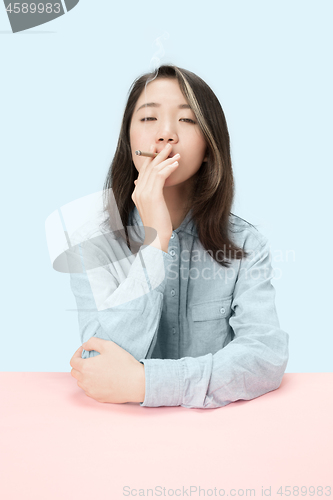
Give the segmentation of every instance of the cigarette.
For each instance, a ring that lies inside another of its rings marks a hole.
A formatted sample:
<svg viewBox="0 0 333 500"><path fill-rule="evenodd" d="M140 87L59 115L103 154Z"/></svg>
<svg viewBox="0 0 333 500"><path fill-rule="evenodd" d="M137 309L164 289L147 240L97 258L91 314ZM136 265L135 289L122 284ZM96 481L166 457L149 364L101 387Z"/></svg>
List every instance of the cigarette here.
<svg viewBox="0 0 333 500"><path fill-rule="evenodd" d="M136 150L135 153L136 155L148 157L153 157L153 158L157 156L158 154L159 153L155 153L145 152L140 150Z"/></svg>

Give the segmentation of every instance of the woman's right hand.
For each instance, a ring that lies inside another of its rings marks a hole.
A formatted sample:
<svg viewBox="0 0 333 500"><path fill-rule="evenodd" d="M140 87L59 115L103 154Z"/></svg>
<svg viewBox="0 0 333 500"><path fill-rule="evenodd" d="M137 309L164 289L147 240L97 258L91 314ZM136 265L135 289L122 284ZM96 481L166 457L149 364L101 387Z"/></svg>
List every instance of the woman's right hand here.
<svg viewBox="0 0 333 500"><path fill-rule="evenodd" d="M173 231L170 215L163 194L163 189L165 181L169 176L178 166L178 162L174 162L180 158L180 155L176 155L171 158L168 158L171 149L168 143L161 152L154 158L147 157L140 170L138 178L135 182L135 188L131 196L138 210L144 226L154 228L157 232L163 252L167 252L169 241ZM150 152L155 152L156 147L153 144L150 148Z"/></svg>

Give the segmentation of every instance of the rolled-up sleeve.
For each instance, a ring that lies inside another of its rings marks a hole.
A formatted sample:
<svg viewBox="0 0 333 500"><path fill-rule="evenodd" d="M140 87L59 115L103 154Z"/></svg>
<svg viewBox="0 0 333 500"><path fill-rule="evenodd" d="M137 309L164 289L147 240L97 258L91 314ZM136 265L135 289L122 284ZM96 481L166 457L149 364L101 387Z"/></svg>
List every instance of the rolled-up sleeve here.
<svg viewBox="0 0 333 500"><path fill-rule="evenodd" d="M250 258L242 259L235 285L231 307L232 311L229 321L234 333L234 339L214 354L208 354L198 357L184 357L178 360L166 359L139 359L145 366L146 389L145 400L139 405L152 407L165 406L182 406L188 408L217 408L238 400L248 400L258 397L279 387L288 362L288 354L289 334L280 328L275 303L275 290L271 282L273 271L271 264L271 254L267 238L262 238L257 246L250 242L243 248L250 252Z"/></svg>

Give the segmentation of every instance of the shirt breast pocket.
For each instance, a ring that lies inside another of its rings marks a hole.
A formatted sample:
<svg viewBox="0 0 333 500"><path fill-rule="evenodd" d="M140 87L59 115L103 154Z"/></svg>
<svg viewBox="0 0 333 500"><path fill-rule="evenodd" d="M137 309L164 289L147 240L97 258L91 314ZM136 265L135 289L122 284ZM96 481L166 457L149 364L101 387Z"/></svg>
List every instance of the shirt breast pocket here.
<svg viewBox="0 0 333 500"><path fill-rule="evenodd" d="M230 329L229 323L229 319L231 315L231 308L232 296L224 298L195 304L192 305L192 313L194 340L198 347L201 347L200 351L203 349L206 353L210 352L214 353L223 348L225 341Z"/></svg>

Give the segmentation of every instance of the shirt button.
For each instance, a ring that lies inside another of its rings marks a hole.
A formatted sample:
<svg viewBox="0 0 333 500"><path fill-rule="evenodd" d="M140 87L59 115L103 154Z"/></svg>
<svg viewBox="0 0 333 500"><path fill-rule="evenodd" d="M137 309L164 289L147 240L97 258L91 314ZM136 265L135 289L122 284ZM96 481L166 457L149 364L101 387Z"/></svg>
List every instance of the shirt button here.
<svg viewBox="0 0 333 500"><path fill-rule="evenodd" d="M171 238L172 239L174 239L175 235L176 234L172 233Z"/></svg>
<svg viewBox="0 0 333 500"><path fill-rule="evenodd" d="M174 291L176 290L171 290L171 296L174 296L176 292Z"/></svg>
<svg viewBox="0 0 333 500"><path fill-rule="evenodd" d="M171 256L174 256L175 255L175 251L173 250L171 250L170 253Z"/></svg>
<svg viewBox="0 0 333 500"><path fill-rule="evenodd" d="M172 333L175 334L176 333L176 329L174 328L172 328Z"/></svg>
<svg viewBox="0 0 333 500"><path fill-rule="evenodd" d="M223 315L225 312L225 308L222 307L220 310L220 311Z"/></svg>

